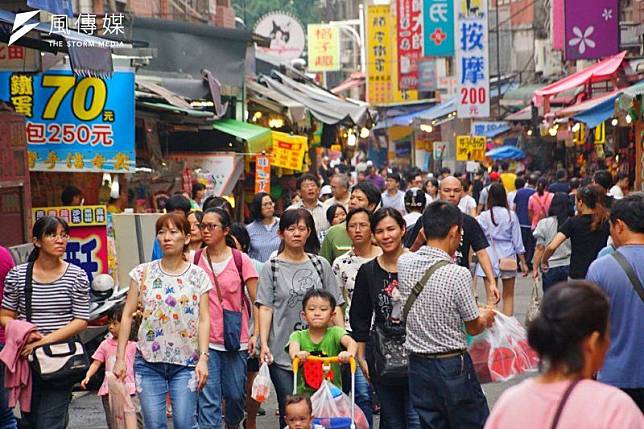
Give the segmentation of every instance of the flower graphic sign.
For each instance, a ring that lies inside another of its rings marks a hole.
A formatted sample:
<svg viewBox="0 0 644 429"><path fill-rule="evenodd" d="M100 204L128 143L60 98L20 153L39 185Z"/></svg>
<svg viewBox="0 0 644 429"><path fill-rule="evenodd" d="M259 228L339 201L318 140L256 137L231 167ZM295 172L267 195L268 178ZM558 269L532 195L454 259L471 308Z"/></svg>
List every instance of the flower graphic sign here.
<svg viewBox="0 0 644 429"><path fill-rule="evenodd" d="M595 59L617 54L619 49L618 0L565 0L565 54L566 60L587 59Z"/></svg>

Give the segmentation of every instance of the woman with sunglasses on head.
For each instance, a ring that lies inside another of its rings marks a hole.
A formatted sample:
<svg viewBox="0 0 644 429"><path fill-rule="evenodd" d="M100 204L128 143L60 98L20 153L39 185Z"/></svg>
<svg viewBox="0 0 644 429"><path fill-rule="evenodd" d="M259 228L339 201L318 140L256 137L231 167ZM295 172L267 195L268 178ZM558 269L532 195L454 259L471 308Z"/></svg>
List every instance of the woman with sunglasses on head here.
<svg viewBox="0 0 644 429"><path fill-rule="evenodd" d="M259 329L261 341L260 363L268 362L279 405L280 415L280 427L284 427L284 406L287 396L293 393L293 380L290 357L285 348L292 332L306 328L306 323L302 318L302 300L307 291L312 288L327 290L336 298L334 321L336 326L344 326L342 307L344 303L330 265L325 259L309 252L305 249L319 246L313 217L305 208L286 210L280 219L279 232L282 242L278 255L269 259L262 270L260 277L256 304L259 308Z"/></svg>
<svg viewBox="0 0 644 429"><path fill-rule="evenodd" d="M545 249L541 258L541 270L545 273L549 268L549 261L555 251L569 238L571 247L569 277L573 279L585 279L590 264L596 259L599 252L605 247L610 234L608 218L608 212L604 205L605 197L605 190L599 185L593 184L581 188L577 191L576 200L577 215L568 219L559 228L558 232L550 243Z"/></svg>
<svg viewBox="0 0 644 429"><path fill-rule="evenodd" d="M163 255L161 259L139 265L130 272L130 286L121 321L118 342L117 356L113 371L116 377L124 380L126 376L125 357L127 344L135 312L139 309L143 316L138 330L137 349L134 366L138 392L146 428L162 429L167 428L166 397L169 393L172 405L172 417L174 428L198 428L196 419L198 391L202 389L208 377L208 337L209 331L208 292L213 286L204 270L189 262L185 256L186 248L190 241L190 226L185 216L177 213L169 213L161 216L156 223L155 228Z"/></svg>
<svg viewBox="0 0 644 429"><path fill-rule="evenodd" d="M70 339L86 329L89 316L89 280L84 270L63 260L69 238L69 227L64 219L52 216L45 216L35 222L32 231L32 241L34 246L27 263L21 264L11 269L5 280L4 296L0 313L0 322L4 328L8 338L12 329L9 325L15 320L30 321L36 328L28 337L19 357L27 358L36 348ZM66 384L63 380L45 382L36 371L31 371L32 377L30 412L28 403L21 403L21 408L26 411L25 418L29 423L29 427L36 429L64 428L73 386L75 379ZM31 297L31 314L27 315L27 299L25 291L28 276L30 276L33 291Z"/></svg>
<svg viewBox="0 0 644 429"><path fill-rule="evenodd" d="M352 300L353 304L350 313L350 323L353 337L358 343L358 362L363 372L372 382L381 404L381 422L389 429L411 429L420 428L420 419L411 402L407 375L394 377L377 373L375 354L365 350L373 350L377 342L398 343L402 354L405 326L400 320L403 306L398 285L398 273L397 264L399 256L409 251L401 244L406 231L405 221L398 210L390 208L380 208L372 215L371 230L382 251L381 255L362 265L357 272ZM394 360L403 356L394 356Z"/></svg>
<svg viewBox="0 0 644 429"><path fill-rule="evenodd" d="M250 246L248 250L249 256L253 259L263 262L269 259L270 255L279 248L281 240L278 233L279 217L275 217L275 204L271 196L263 192L259 192L252 200L249 207L253 220L246 228L250 237Z"/></svg>
<svg viewBox="0 0 644 429"><path fill-rule="evenodd" d="M210 427L218 428L222 426L222 399L225 403L224 422L226 427L237 427L244 418L246 376L248 355L254 353L255 337L249 331L249 321L253 316L250 302L255 300L257 281L257 274L249 257L235 248L235 242L231 234L232 221L227 211L221 208L211 208L205 211L201 226L203 239L207 247L194 255L194 261L207 272L214 286L209 295L210 321L209 358L208 357L209 379L199 397L198 415L199 426L203 428ZM246 293L251 298L249 303Z"/></svg>

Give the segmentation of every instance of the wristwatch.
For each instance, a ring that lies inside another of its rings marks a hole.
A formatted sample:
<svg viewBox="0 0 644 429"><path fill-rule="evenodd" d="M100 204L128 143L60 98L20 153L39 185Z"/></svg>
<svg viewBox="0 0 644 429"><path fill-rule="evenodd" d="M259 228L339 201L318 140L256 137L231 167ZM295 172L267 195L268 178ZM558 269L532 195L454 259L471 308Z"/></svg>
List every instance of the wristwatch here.
<svg viewBox="0 0 644 429"><path fill-rule="evenodd" d="M209 356L209 353L207 352L201 352L200 355L201 357L205 357L207 360Z"/></svg>

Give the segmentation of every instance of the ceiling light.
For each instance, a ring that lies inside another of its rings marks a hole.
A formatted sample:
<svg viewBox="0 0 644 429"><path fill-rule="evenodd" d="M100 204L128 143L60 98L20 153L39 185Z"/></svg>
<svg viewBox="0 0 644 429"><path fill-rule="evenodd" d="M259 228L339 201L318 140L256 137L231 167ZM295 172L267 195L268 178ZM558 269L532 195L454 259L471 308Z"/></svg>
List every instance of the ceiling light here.
<svg viewBox="0 0 644 429"><path fill-rule="evenodd" d="M548 132L550 136L551 136L555 137L557 134L557 128L555 127L551 128L550 128Z"/></svg>
<svg viewBox="0 0 644 429"><path fill-rule="evenodd" d="M363 127L360 132L360 137L364 139L368 138L370 134L370 130L368 128L364 127Z"/></svg>
<svg viewBox="0 0 644 429"><path fill-rule="evenodd" d="M581 126L581 124L579 123L575 123L572 128L573 133L574 132L578 132L580 130Z"/></svg>
<svg viewBox="0 0 644 429"><path fill-rule="evenodd" d="M357 139L356 135L352 133L350 133L347 138L347 145L350 146L355 146Z"/></svg>
<svg viewBox="0 0 644 429"><path fill-rule="evenodd" d="M530 129L527 131L527 135L529 136L532 136L533 132L532 129Z"/></svg>
<svg viewBox="0 0 644 429"><path fill-rule="evenodd" d="M420 126L420 130L426 133L430 133L434 130L433 129L432 125L425 124L421 124Z"/></svg>
<svg viewBox="0 0 644 429"><path fill-rule="evenodd" d="M631 124L632 122L632 116L631 118L630 114L627 114L625 118L627 124Z"/></svg>
<svg viewBox="0 0 644 429"><path fill-rule="evenodd" d="M617 118L613 118L611 122L612 127L613 126L617 126L618 124L618 120Z"/></svg>

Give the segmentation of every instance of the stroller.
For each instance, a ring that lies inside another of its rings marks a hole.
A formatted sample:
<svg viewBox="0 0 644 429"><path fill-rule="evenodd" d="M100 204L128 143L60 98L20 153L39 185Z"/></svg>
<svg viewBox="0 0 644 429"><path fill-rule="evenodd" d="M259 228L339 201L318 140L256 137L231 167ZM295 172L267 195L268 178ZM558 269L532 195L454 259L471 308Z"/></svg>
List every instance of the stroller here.
<svg viewBox="0 0 644 429"><path fill-rule="evenodd" d="M321 384L319 390L310 398L313 405L314 424L320 425L327 429L368 429L368 425L365 417L361 410L355 406L355 382L356 362L354 358L350 358L349 362L351 373L351 385L350 398L334 385L326 379L327 374L331 371L331 363L340 363L338 357L321 357L309 356L306 360L321 362L325 379ZM297 394L297 380L300 363L300 359L296 358L292 361L293 381L294 385L293 394Z"/></svg>

